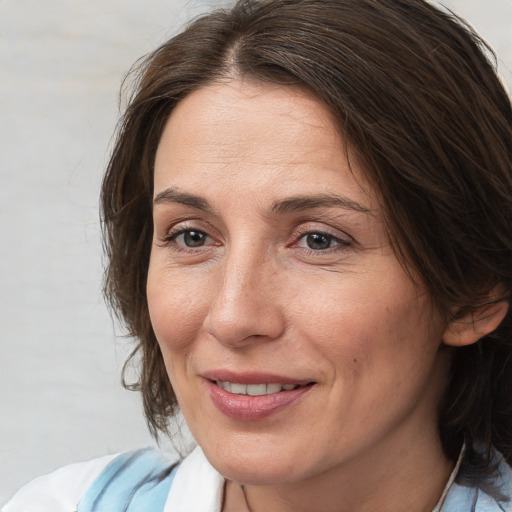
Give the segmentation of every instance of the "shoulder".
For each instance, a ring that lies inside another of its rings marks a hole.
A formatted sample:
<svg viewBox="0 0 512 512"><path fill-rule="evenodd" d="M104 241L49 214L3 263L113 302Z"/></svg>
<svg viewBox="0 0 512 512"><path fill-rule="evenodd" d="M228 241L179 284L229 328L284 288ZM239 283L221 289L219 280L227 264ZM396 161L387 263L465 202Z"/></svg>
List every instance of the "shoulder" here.
<svg viewBox="0 0 512 512"><path fill-rule="evenodd" d="M110 462L116 458L118 454L98 458L85 462L72 464L61 468L51 473L37 478L19 490L13 498L3 507L2 512L75 512L77 504L81 497Z"/></svg>
<svg viewBox="0 0 512 512"><path fill-rule="evenodd" d="M150 509L154 512L159 512L163 510L179 464L178 462L172 463L163 457L161 453L151 449L146 449L123 453L110 462L96 479L79 502L76 512L118 511L131 512Z"/></svg>

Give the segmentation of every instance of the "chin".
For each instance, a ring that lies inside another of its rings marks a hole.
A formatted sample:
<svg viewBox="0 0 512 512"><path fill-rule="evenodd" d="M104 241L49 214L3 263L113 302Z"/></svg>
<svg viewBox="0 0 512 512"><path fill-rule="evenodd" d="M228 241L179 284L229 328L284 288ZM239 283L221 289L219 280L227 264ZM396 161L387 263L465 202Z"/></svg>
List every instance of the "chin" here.
<svg viewBox="0 0 512 512"><path fill-rule="evenodd" d="M301 460L303 464L307 462L304 458L304 454L287 455L273 446L265 450L261 448L257 449L238 451L226 450L221 447L221 453L203 448L204 453L212 466L223 476L227 479L244 485L274 485L290 483L305 478L307 472L297 465L297 461Z"/></svg>

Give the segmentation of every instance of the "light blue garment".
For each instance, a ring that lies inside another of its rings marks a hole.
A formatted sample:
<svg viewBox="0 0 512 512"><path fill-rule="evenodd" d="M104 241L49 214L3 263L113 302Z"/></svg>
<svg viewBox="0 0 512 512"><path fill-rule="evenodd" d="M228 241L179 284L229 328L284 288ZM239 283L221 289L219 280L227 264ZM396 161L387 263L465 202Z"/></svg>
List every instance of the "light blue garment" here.
<svg viewBox="0 0 512 512"><path fill-rule="evenodd" d="M474 488L470 488L454 484L450 490L442 508L442 512L507 512L512 511L510 507L510 502L501 504L485 493Z"/></svg>
<svg viewBox="0 0 512 512"><path fill-rule="evenodd" d="M178 465L171 465L160 457L153 449L146 449L121 454L112 461L97 478L81 500L77 508L77 512L141 512L145 511L162 512L164 508Z"/></svg>
<svg viewBox="0 0 512 512"><path fill-rule="evenodd" d="M498 464L496 475L494 482L494 488L503 496L509 498L502 501L490 496L478 488L466 486L456 483L451 486L444 503L441 512L512 512L512 471L504 459L502 455L496 452L495 459Z"/></svg>

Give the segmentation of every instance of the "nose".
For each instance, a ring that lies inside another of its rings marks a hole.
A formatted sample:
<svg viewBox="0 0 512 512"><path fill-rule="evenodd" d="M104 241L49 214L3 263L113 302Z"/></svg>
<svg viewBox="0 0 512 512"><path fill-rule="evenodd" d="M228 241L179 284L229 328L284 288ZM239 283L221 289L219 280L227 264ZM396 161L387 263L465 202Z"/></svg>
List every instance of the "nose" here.
<svg viewBox="0 0 512 512"><path fill-rule="evenodd" d="M259 341L276 340L285 330L285 318L280 304L282 292L279 285L278 272L272 262L265 259L249 255L244 250L245 254L233 254L226 259L217 280L217 285L204 325L205 329L222 344L232 347L239 347Z"/></svg>

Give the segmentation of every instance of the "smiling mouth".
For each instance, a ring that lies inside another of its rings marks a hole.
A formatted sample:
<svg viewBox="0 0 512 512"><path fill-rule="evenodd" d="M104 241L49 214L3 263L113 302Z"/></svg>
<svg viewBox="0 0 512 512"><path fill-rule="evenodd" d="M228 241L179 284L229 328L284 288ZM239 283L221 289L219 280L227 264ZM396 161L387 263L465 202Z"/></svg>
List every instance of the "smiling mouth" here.
<svg viewBox="0 0 512 512"><path fill-rule="evenodd" d="M245 384L216 380L215 384L224 390L232 394L238 395L259 396L275 394L285 391L292 391L304 386L297 384L261 383L263 384ZM313 383L310 383L305 386L311 385Z"/></svg>
<svg viewBox="0 0 512 512"><path fill-rule="evenodd" d="M207 389L214 406L222 413L230 419L239 422L259 422L296 404L300 404L315 386L315 382L304 381L300 382L294 382L284 377L284 383L279 381L279 377L269 375L265 378L260 376L246 374L240 376L240 380L245 380L245 382L235 382L236 376L232 376L233 380L226 380L230 378L227 374L222 381L219 375L206 378ZM271 382L264 382L267 378Z"/></svg>

